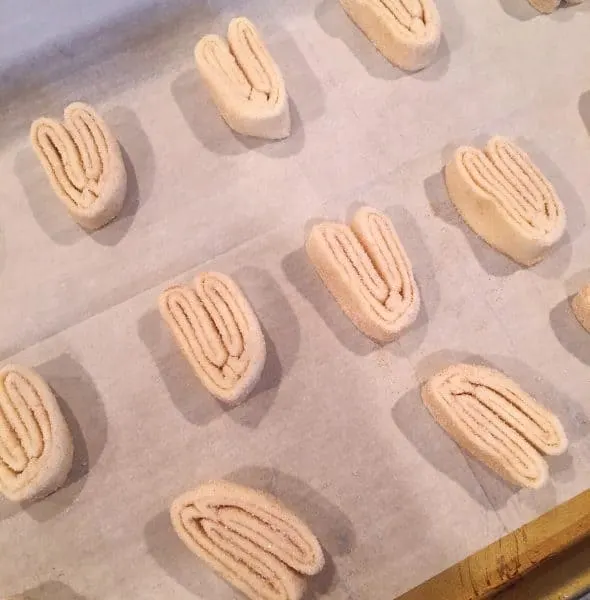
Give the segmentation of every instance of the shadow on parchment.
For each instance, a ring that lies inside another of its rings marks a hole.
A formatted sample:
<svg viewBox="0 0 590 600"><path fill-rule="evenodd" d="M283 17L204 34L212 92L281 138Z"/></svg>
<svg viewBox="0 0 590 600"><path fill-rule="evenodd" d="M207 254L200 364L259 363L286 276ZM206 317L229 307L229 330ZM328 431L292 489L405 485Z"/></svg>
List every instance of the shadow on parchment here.
<svg viewBox="0 0 590 600"><path fill-rule="evenodd" d="M3 272L6 262L7 253L5 236L2 229L0 227L0 274Z"/></svg>
<svg viewBox="0 0 590 600"><path fill-rule="evenodd" d="M533 162L554 187L558 196L564 205L567 216L566 230L560 241L550 250L542 261L533 267L535 273L546 279L552 279L561 278L570 264L572 255L572 242L581 236L585 228L587 219L585 204L576 189L570 182L560 167L536 144L534 140L518 137L515 141L531 158Z"/></svg>
<svg viewBox="0 0 590 600"><path fill-rule="evenodd" d="M445 181L444 168L425 179L424 184L424 190L433 212L436 216L459 230L463 234L480 266L490 275L498 277L504 277L515 273L520 269L519 265L490 246L485 241L475 234L471 228L462 220L448 194ZM448 154L450 147L444 150Z"/></svg>
<svg viewBox="0 0 590 600"><path fill-rule="evenodd" d="M117 218L102 228L90 234L95 241L101 244L111 246L119 242L125 235L131 226L138 210L151 196L154 181L155 165L155 156L153 148L136 114L126 107L119 106L111 109L105 114L105 119L116 136L120 144L127 175L127 188L125 202Z"/></svg>
<svg viewBox="0 0 590 600"><path fill-rule="evenodd" d="M107 124L119 141L127 175L127 190L124 204L118 216L99 230L93 231L86 231L75 222L69 214L63 203L55 194L41 164L30 146L20 150L15 159L14 171L21 184L33 217L39 226L51 240L60 245L72 245L89 236L98 243L109 246L117 244L126 234L132 223L140 204L140 198L145 199L150 195L153 184L154 164L154 154L153 149L136 115L129 109L122 107L115 107L104 115Z"/></svg>
<svg viewBox="0 0 590 600"><path fill-rule="evenodd" d="M69 355L63 354L34 368L52 389L72 435L74 448L74 453L72 469L62 487L50 495L40 500L24 502L20 504L1 502L0 507L0 521L12 516L22 508L36 521L43 522L50 520L71 506L81 492L86 482L87 475L100 456L106 444L108 424L104 405L90 376L80 364Z"/></svg>
<svg viewBox="0 0 590 600"><path fill-rule="evenodd" d="M486 507L489 503L495 510L504 507L510 498L517 493L525 504L541 512L548 510L556 504L556 491L552 481L540 491L521 489L506 482L452 442L451 438L436 423L422 402L419 389L401 398L392 409L393 418L400 429L421 455L437 469L458 483L476 500ZM536 371L515 357L491 356L483 357L460 351L444 350L433 354L421 361L416 370L418 379L423 382L442 369L453 364L461 363L480 364L503 372L543 405L556 414L564 427L571 443L590 435L590 419L578 404L547 381ZM558 457L549 457L547 461L550 466L550 478L560 482L571 481L575 476L571 455L567 452ZM458 453L464 456L468 469L452 458ZM484 491L484 498L478 488ZM476 478L471 477L468 471Z"/></svg>
<svg viewBox="0 0 590 600"><path fill-rule="evenodd" d="M567 278L564 288L564 298L550 311L550 325L558 341L567 352L581 362L590 366L590 335L578 321L573 311L571 304L574 297L582 287L590 282L590 269L585 269Z"/></svg>
<svg viewBox="0 0 590 600"><path fill-rule="evenodd" d="M498 0L504 12L509 16L520 21L528 21L541 14L526 0Z"/></svg>
<svg viewBox="0 0 590 600"><path fill-rule="evenodd" d="M265 271L252 267L245 267L232 274L258 316L265 339L267 356L264 368L259 381L247 399L237 407L229 407L216 400L200 383L157 310L151 310L140 318L138 324L139 336L150 352L172 401L187 421L195 425L204 426L227 413L232 420L245 427L256 428L273 405L282 379L291 367L297 355L300 341L299 325L294 313L275 280ZM274 338L285 340L280 347L275 346ZM289 336L282 336L285 331L289 332Z"/></svg>
<svg viewBox="0 0 590 600"><path fill-rule="evenodd" d="M584 3L577 5L570 5L562 1L560 5L551 14L544 14L535 9L527 0L499 0L501 6L505 13L514 18L521 21L528 21L536 17L563 22L571 20L577 12L588 11L589 9Z"/></svg>
<svg viewBox="0 0 590 600"><path fill-rule="evenodd" d="M585 92L581 95L578 103L578 107L580 116L589 135L590 135L590 90Z"/></svg>
<svg viewBox="0 0 590 600"><path fill-rule="evenodd" d="M432 322L440 304L440 291L433 259L423 239L423 234L415 217L404 207L397 204L386 211L390 215L394 227L409 258L420 296L420 310L415 322L409 327L400 332L395 343L388 346L396 353L403 356L408 356L418 349L427 335L429 323Z"/></svg>
<svg viewBox="0 0 590 600"><path fill-rule="evenodd" d="M285 275L303 297L311 303L326 325L333 333L343 346L359 356L367 355L380 346L359 331L341 309L316 272L303 247L283 257L282 268ZM319 221L315 219L306 224L306 230Z"/></svg>
<svg viewBox="0 0 590 600"><path fill-rule="evenodd" d="M570 354L586 365L590 366L590 335L581 325L574 314L571 305L574 295L565 298L551 310L550 317L550 324L555 335L562 347Z"/></svg>
<svg viewBox="0 0 590 600"><path fill-rule="evenodd" d="M326 565L321 573L308 579L308 590L304 600L314 600L329 592L337 585L337 574L332 557L349 554L356 544L356 537L352 523L340 509L300 479L273 469L258 467L246 467L228 475L225 479L257 489L264 490L272 494L306 523L319 540L325 553ZM167 511L162 511L146 524L144 534L148 550L160 567L165 571L178 583L191 593L208 597L233 597L228 586L186 548L174 531Z"/></svg>
<svg viewBox="0 0 590 600"><path fill-rule="evenodd" d="M57 581L52 581L41 584L40 586L25 591L23 597L27 600L85 600L85 597L77 593L67 585Z"/></svg>

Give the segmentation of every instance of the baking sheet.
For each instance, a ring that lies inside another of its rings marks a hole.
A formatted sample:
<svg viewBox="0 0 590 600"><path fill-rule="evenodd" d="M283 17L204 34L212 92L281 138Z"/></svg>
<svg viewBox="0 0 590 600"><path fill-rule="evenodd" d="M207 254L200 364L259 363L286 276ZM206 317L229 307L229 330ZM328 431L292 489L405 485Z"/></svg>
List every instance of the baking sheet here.
<svg viewBox="0 0 590 600"><path fill-rule="evenodd" d="M309 598L388 600L588 487L590 480L590 412L587 396L590 339L569 313L567 298L590 278L587 192L590 188L590 13L587 5L564 9L548 17L536 16L524 0L438 0L445 34L437 62L422 72L407 76L389 65L345 16L335 0L182 2L108 2L90 19L62 1L56 5L51 40L20 40L39 24L34 10L24 16L3 2L0 139L2 190L0 209L0 358L35 366L57 392L76 441L76 463L66 487L42 502L23 506L0 502L0 596L28 591L33 599L231 599L236 594L185 549L168 524L167 509L173 497L206 479L224 477L271 491L309 523L327 551L328 568L310 582ZM568 454L550 460L552 482L540 492L513 489L460 451L429 417L419 398L419 383L450 361L478 359L504 371L559 414L572 441ZM553 181L566 207L569 221L566 239L544 263L523 271L478 240L459 220L445 193L441 167L457 144L477 143L495 132L516 138ZM416 326L393 344L379 348L356 331L315 276L302 249L305 232L318 218L347 219L364 202L389 213L412 261L424 304ZM247 404L225 411L198 383L161 322L156 307L157 294L172 281L187 281L204 267L231 274L247 294L266 332L269 354L261 382ZM77 228L53 196L26 140L30 121L41 113L56 116L74 98L96 104L122 143L130 177L129 198L120 219L90 236ZM283 71L292 101L294 134L284 142L266 143L236 136L220 121L193 67L192 47L202 33L224 32L230 17L242 13L256 22Z"/></svg>

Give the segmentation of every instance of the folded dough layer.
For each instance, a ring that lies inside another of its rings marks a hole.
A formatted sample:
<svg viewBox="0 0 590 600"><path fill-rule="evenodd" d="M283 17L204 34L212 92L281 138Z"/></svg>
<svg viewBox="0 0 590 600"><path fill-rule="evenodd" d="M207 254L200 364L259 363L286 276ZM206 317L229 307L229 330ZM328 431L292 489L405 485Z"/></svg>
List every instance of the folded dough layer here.
<svg viewBox="0 0 590 600"><path fill-rule="evenodd" d="M159 304L161 314L171 330L178 344L200 380L215 397L228 404L236 404L244 400L257 382L264 366L266 354L264 337L257 318L246 298L232 279L220 273L206 272L196 276L193 288L181 285L171 286L160 295Z"/></svg>
<svg viewBox="0 0 590 600"><path fill-rule="evenodd" d="M476 365L458 364L444 370L429 380L422 388L422 398L429 411L442 428L461 446L494 471L507 480L518 485L536 489L542 487L548 479L548 465L538 452L550 455L559 455L566 451L568 442L562 426L557 417L539 404L514 382L499 371Z"/></svg>
<svg viewBox="0 0 590 600"><path fill-rule="evenodd" d="M64 483L71 469L73 457L73 445L71 435L54 395L48 385L32 370L18 365L7 365L0 370L0 492L13 502L40 498L53 492Z"/></svg>
<svg viewBox="0 0 590 600"><path fill-rule="evenodd" d="M531 266L543 259L545 254L562 236L565 226L565 210L552 185L535 166L525 152L504 137L492 137L483 151L470 147L460 147L445 170L446 183L450 197L464 220L473 230L489 244L522 265Z"/></svg>
<svg viewBox="0 0 590 600"><path fill-rule="evenodd" d="M561 5L561 0L529 0L529 3L536 9L542 13L548 14L553 12ZM586 0L564 0L565 4L572 5L580 4Z"/></svg>
<svg viewBox="0 0 590 600"><path fill-rule="evenodd" d="M581 288L572 301L572 309L577 319L586 331L590 332L590 283Z"/></svg>
<svg viewBox="0 0 590 600"><path fill-rule="evenodd" d="M441 25L439 13L433 0L340 0L341 4L348 15L376 47L391 63L408 71L415 71L423 68L433 61L441 39Z"/></svg>
<svg viewBox="0 0 590 600"><path fill-rule="evenodd" d="M32 144L56 194L62 200L73 219L86 229L95 230L105 225L119 214L124 201L127 183L126 172L118 142L105 123L91 106L75 101L65 108L63 124L53 119L42 117L33 122L30 133Z"/></svg>
<svg viewBox="0 0 590 600"><path fill-rule="evenodd" d="M197 67L219 111L230 128L239 133L250 136L272 139L281 139L289 136L291 128L288 98L282 74L266 48L257 30L249 20L243 17L232 19L228 28L228 42L216 35L206 35L196 44L195 55Z"/></svg>
<svg viewBox="0 0 590 600"><path fill-rule="evenodd" d="M323 223L314 226L306 242L306 249L309 257L323 281L342 309L360 331L373 339L383 343L393 340L398 333L414 321L419 311L420 299L409 259L388 217L375 209L363 207L356 213L350 226L337 223Z"/></svg>
<svg viewBox="0 0 590 600"><path fill-rule="evenodd" d="M303 575L313 575L321 571L324 565L324 556L319 542L305 524L270 495L228 482L218 481L205 484L194 490L187 492L174 501L170 511L172 523L178 535L188 548L231 584L252 600L299 600L303 595L306 585Z"/></svg>

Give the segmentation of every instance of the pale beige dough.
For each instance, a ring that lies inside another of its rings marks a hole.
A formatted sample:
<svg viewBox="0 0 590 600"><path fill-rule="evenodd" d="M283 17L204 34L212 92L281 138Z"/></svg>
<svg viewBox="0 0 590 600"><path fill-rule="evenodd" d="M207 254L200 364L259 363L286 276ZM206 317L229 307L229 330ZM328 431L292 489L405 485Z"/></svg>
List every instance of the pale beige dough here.
<svg viewBox="0 0 590 600"><path fill-rule="evenodd" d="M73 445L71 435L53 392L41 377L31 369L16 365L7 365L0 370L0 492L12 501L22 501L42 498L63 485L71 469L73 458Z"/></svg>
<svg viewBox="0 0 590 600"><path fill-rule="evenodd" d="M561 0L529 0L530 4L541 13L549 14L556 10L561 4ZM564 0L564 3L568 5L575 5L580 4L586 0Z"/></svg>
<svg viewBox="0 0 590 600"><path fill-rule="evenodd" d="M410 261L388 217L375 209L364 207L356 213L350 226L330 222L318 224L313 227L306 241L306 251L321 278L342 309L361 332L379 342L385 343L393 340L399 332L414 321L419 311L420 299Z"/></svg>
<svg viewBox="0 0 590 600"><path fill-rule="evenodd" d="M288 97L282 74L266 48L257 30L249 20L239 16L231 21L228 28L227 41L216 35L206 35L197 44L195 50L196 65L222 117L233 130L244 135L270 139L281 139L290 135L291 127Z"/></svg>
<svg viewBox="0 0 590 600"><path fill-rule="evenodd" d="M509 482L525 487L538 489L548 481L548 465L540 454L559 455L566 451L568 442L561 423L555 415L542 406L515 383L499 371L478 365L458 364L447 368L430 379L422 388L422 398L429 411L442 428L462 447Z"/></svg>
<svg viewBox="0 0 590 600"><path fill-rule="evenodd" d="M579 323L590 333L590 283L581 288L572 301L572 309Z"/></svg>
<svg viewBox="0 0 590 600"><path fill-rule="evenodd" d="M91 106L77 101L65 108L63 124L53 119L42 117L33 122L30 133L31 142L55 192L76 222L88 230L99 229L115 218L122 208L126 194L127 178L125 167L118 142L106 124Z"/></svg>
<svg viewBox="0 0 590 600"><path fill-rule="evenodd" d="M556 244L563 234L566 220L564 208L552 185L532 162L525 152L504 137L492 137L483 151L470 147L462 147L457 150L445 170L446 185L451 199L467 224L489 244L523 266L531 266L543 259L548 250Z"/></svg>
<svg viewBox="0 0 590 600"><path fill-rule="evenodd" d="M205 484L180 496L172 505L170 512L173 527L186 546L226 580L252 600L301 600L306 587L305 575L311 576L320 572L324 566L324 556L318 540L304 523L269 494L224 481L217 481Z"/></svg>
<svg viewBox="0 0 590 600"><path fill-rule="evenodd" d="M433 0L340 0L341 4L348 15L376 47L391 63L408 71L415 71L423 68L433 61L437 52L441 36L441 23L439 13Z"/></svg>
<svg viewBox="0 0 590 600"><path fill-rule="evenodd" d="M246 398L259 379L265 363L266 351L264 337L257 318L248 301L233 280L225 275L213 272L204 272L195 277L194 287L175 285L164 291L159 298L160 313L169 327L182 351L203 384L215 397L228 404L238 404Z"/></svg>

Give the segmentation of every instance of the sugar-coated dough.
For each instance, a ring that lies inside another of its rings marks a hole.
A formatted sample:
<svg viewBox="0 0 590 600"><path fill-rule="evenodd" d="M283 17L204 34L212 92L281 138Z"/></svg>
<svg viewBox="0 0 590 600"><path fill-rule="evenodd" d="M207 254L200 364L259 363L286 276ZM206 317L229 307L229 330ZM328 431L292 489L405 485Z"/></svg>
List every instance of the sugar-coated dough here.
<svg viewBox="0 0 590 600"><path fill-rule="evenodd" d="M0 370L0 492L10 500L15 501L37 499L47 495L63 485L71 469L73 457L73 445L70 432L53 393L43 379L31 369L15 365L7 365Z"/></svg>
<svg viewBox="0 0 590 600"><path fill-rule="evenodd" d="M439 45L441 36L441 23L439 13L433 0L340 0L341 4L348 15L385 57L393 64L407 71L415 71L423 68L433 61Z"/></svg>
<svg viewBox="0 0 590 600"><path fill-rule="evenodd" d="M307 584L303 575L314 575L321 571L324 565L324 556L318 540L304 523L269 494L224 481L217 481L202 485L196 489L185 493L175 500L170 511L173 527L186 546L226 580L252 600L301 600Z"/></svg>
<svg viewBox="0 0 590 600"><path fill-rule="evenodd" d="M587 285L583 286L572 300L572 309L577 319L584 328L590 333L590 284Z"/></svg>
<svg viewBox="0 0 590 600"><path fill-rule="evenodd" d="M483 151L470 147L462 147L457 150L445 170L446 183L450 197L464 220L486 242L522 265L531 266L542 260L547 251L561 238L565 228L565 210L553 187L532 162L526 153L509 140L498 136L490 139Z"/></svg>
<svg viewBox="0 0 590 600"><path fill-rule="evenodd" d="M521 486L536 489L542 487L548 480L548 467L540 452L550 455L561 455L567 448L568 442L562 426L557 417L537 402L514 382L500 372L483 366L464 364L457 364L442 371L430 379L422 388L422 398L429 411L442 428L461 446L490 468L508 481Z"/></svg>
<svg viewBox="0 0 590 600"><path fill-rule="evenodd" d="M91 106L76 101L65 108L63 124L53 119L42 117L33 122L30 133L31 142L56 194L60 198L75 221L88 230L97 230L118 216L124 202L127 184L127 175L118 142L105 123Z"/></svg>
<svg viewBox="0 0 590 600"><path fill-rule="evenodd" d="M231 21L228 28L228 41L216 35L206 35L196 44L195 55L197 67L220 113L230 128L239 133L250 136L271 139L281 139L289 136L291 128L288 98L282 74L266 48L257 30L249 20L239 16Z"/></svg>
<svg viewBox="0 0 590 600"><path fill-rule="evenodd" d="M549 14L556 10L561 4L561 0L529 0L530 4L541 13ZM580 4L586 0L564 0L565 4L572 5Z"/></svg>
<svg viewBox="0 0 590 600"><path fill-rule="evenodd" d="M245 399L258 381L265 363L266 351L264 337L257 318L248 301L232 279L220 273L207 272L197 275L193 287L178 285L170 287L161 294L159 304L161 314L171 330L178 344L200 380L215 397L228 404L237 404Z"/></svg>
<svg viewBox="0 0 590 600"><path fill-rule="evenodd" d="M392 341L398 333L414 321L419 311L420 299L410 262L388 216L374 209L364 206L356 214L350 226L332 222L318 224L313 227L306 242L306 251L321 278L342 309L361 332L382 343Z"/></svg>

